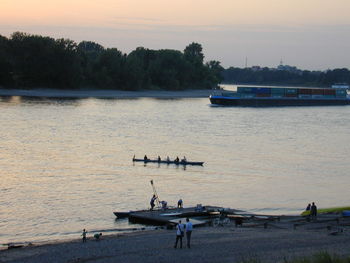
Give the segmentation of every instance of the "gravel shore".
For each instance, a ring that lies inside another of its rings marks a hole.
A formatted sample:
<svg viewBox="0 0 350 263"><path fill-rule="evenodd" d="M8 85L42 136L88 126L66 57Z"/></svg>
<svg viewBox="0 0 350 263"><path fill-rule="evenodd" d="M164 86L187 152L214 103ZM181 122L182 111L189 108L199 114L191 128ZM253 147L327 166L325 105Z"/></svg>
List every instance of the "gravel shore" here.
<svg viewBox="0 0 350 263"><path fill-rule="evenodd" d="M102 236L101 241L95 241L90 237L86 243L82 243L80 239L52 244L37 245L0 251L0 262L31 262L35 263L54 262L151 262L229 262L284 262L284 259L291 259L309 256L322 252L344 256L350 256L350 230L343 227L341 232L327 229L326 225L310 223L306 225L296 227L292 224L271 224L266 229L262 226L240 227L229 226L221 227L204 227L195 229L192 236L192 245L190 249L186 248L185 241L182 249L174 249L175 231L162 229L158 230L110 236Z"/></svg>

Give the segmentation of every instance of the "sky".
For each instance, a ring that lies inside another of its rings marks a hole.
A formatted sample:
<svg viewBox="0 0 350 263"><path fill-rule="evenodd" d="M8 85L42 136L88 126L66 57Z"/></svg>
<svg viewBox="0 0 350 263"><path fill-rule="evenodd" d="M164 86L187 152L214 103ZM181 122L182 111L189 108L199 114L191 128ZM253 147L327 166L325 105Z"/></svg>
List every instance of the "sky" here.
<svg viewBox="0 0 350 263"><path fill-rule="evenodd" d="M59 38L66 38L79 42L85 40L96 42L105 47L115 47L127 54L138 47L153 49L170 49L183 50L189 43L196 42L202 45L206 61L217 60L226 68L230 66L244 67L246 62L248 66L260 66L275 67L281 64L295 66L302 69L315 70L324 70L338 68L350 68L350 14L350 0L185 0L30 0L0 0L0 35L10 37L12 33L17 31Z"/></svg>

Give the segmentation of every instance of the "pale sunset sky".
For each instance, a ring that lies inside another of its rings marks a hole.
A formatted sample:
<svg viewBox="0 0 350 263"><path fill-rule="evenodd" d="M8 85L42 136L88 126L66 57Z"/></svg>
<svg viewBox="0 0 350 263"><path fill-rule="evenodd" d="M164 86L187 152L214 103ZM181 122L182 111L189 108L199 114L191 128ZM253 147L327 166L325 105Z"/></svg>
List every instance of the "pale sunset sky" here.
<svg viewBox="0 0 350 263"><path fill-rule="evenodd" d="M13 32L19 31L58 38L68 38L78 42L85 40L94 41L106 47L116 47L126 54L140 46L152 49L170 49L183 50L190 42L197 42L202 45L206 60L219 60L224 67L234 66L244 67L247 56L248 66L254 65L276 67L282 59L283 63L304 69L322 70L346 67L350 69L350 0L219 0L215 1L205 0L147 0L14 0L0 0L0 34L9 38Z"/></svg>

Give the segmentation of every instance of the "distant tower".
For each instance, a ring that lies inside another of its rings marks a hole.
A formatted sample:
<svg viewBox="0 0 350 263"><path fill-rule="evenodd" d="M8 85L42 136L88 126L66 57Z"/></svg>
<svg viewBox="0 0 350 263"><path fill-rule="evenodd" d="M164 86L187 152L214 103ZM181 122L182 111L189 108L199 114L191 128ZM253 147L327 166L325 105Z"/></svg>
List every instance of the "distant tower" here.
<svg viewBox="0 0 350 263"><path fill-rule="evenodd" d="M283 61L281 57L280 62L281 67L283 65Z"/></svg>
<svg viewBox="0 0 350 263"><path fill-rule="evenodd" d="M245 62L245 68L247 68L248 59L246 55Z"/></svg>

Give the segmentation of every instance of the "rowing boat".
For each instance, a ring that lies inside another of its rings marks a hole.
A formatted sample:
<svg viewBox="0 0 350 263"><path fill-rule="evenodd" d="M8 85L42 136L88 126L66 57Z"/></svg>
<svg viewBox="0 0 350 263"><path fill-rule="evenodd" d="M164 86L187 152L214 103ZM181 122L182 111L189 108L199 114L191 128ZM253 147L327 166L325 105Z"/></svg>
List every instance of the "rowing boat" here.
<svg viewBox="0 0 350 263"><path fill-rule="evenodd" d="M203 162L195 162L185 161L181 161L175 162L177 161L158 160L144 159L139 159L133 158L132 161L135 162L153 163L171 164L180 165L194 165L201 166L205 163Z"/></svg>

